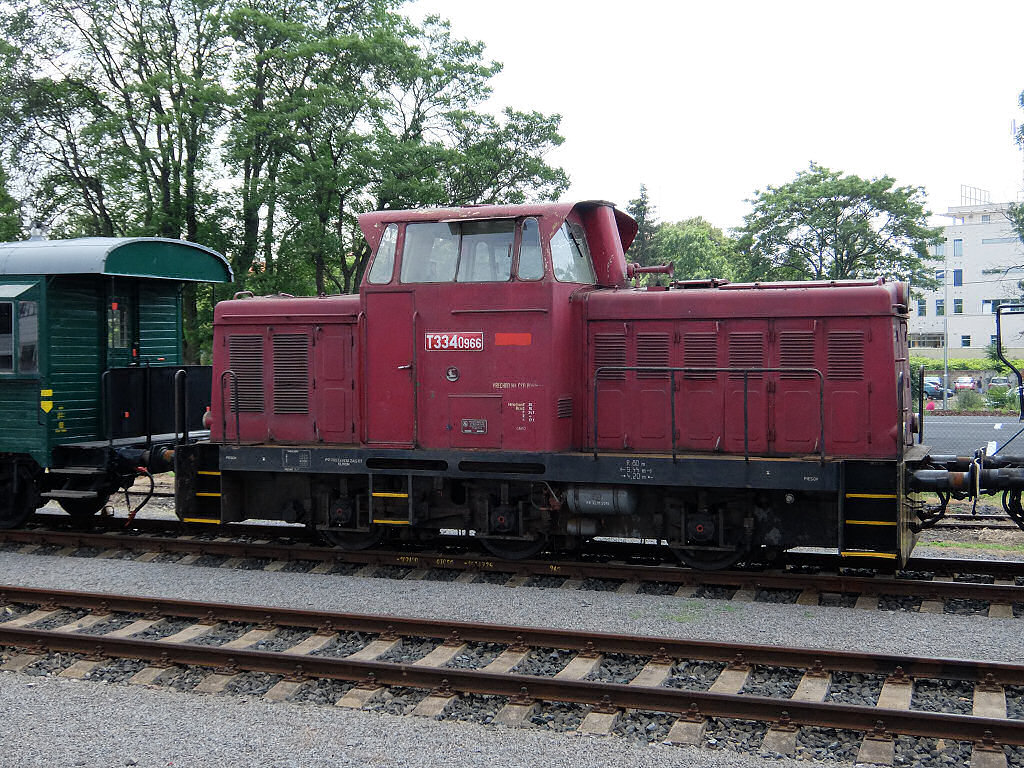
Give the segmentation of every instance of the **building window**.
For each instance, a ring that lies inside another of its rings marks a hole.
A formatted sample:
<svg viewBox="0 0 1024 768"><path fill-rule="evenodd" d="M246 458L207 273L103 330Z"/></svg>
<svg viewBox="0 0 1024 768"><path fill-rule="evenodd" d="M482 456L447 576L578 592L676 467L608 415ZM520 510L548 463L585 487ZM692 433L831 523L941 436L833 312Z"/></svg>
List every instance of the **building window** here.
<svg viewBox="0 0 1024 768"><path fill-rule="evenodd" d="M963 256L963 239L954 239L953 244L953 257L958 258Z"/></svg>
<svg viewBox="0 0 1024 768"><path fill-rule="evenodd" d="M927 316L927 300L923 298L917 299L917 314L920 316Z"/></svg>
<svg viewBox="0 0 1024 768"><path fill-rule="evenodd" d="M961 335L961 347L971 347L971 335Z"/></svg>
<svg viewBox="0 0 1024 768"><path fill-rule="evenodd" d="M986 299L982 300L982 313L989 314L994 314L997 308L1002 304L1015 303L1014 299L1003 298L1001 299Z"/></svg>
<svg viewBox="0 0 1024 768"><path fill-rule="evenodd" d="M953 301L953 314L963 314L963 298L955 298Z"/></svg>
<svg viewBox="0 0 1024 768"><path fill-rule="evenodd" d="M935 279L938 281L945 281L945 270L937 270L935 273Z"/></svg>
<svg viewBox="0 0 1024 768"><path fill-rule="evenodd" d="M963 269L953 269L953 286L963 286Z"/></svg>
<svg viewBox="0 0 1024 768"><path fill-rule="evenodd" d="M990 223L991 221L991 216L988 214L985 214L981 215L981 223L986 224Z"/></svg>
<svg viewBox="0 0 1024 768"><path fill-rule="evenodd" d="M936 299L936 316L944 316L945 312L944 299Z"/></svg>
<svg viewBox="0 0 1024 768"><path fill-rule="evenodd" d="M939 243L935 245L934 251L934 255L938 257L943 257L945 254L945 243Z"/></svg>
<svg viewBox="0 0 1024 768"><path fill-rule="evenodd" d="M910 348L942 348L944 345L944 335L941 333L910 333L908 336L908 343Z"/></svg>

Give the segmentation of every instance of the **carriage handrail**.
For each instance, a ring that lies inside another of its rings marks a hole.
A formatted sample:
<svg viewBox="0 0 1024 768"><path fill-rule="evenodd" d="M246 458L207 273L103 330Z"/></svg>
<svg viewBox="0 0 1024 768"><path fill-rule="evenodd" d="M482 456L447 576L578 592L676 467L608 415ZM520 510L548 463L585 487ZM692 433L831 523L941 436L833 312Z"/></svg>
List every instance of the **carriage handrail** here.
<svg viewBox="0 0 1024 768"><path fill-rule="evenodd" d="M779 368L741 368L735 367L705 368L656 366L600 366L594 370L593 389L593 448L594 460L598 460L598 389L601 374L605 372L627 372L668 373L670 378L671 444L673 462L677 461L675 402L675 390L676 374L743 373L744 387L744 458L749 462L749 415L748 396L750 375L769 373L812 374L817 376L819 381L819 453L821 462L825 463L824 424L824 376L820 369L791 367Z"/></svg>
<svg viewBox="0 0 1024 768"><path fill-rule="evenodd" d="M232 393L232 404L234 411L236 432L235 443L236 447L240 447L240 420L238 402L238 376L233 370L229 369L222 372L219 383L220 390L219 395L219 399L222 417L222 436L226 443L227 433L227 419L224 404L225 378L230 377L232 381L231 389Z"/></svg>

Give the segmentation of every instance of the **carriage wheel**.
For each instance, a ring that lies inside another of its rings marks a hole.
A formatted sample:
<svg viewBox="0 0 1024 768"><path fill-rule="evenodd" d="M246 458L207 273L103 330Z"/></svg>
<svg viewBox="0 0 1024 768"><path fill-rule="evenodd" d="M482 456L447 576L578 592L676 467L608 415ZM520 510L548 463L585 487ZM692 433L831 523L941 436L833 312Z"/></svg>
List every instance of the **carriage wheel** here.
<svg viewBox="0 0 1024 768"><path fill-rule="evenodd" d="M23 464L12 462L0 466L0 529L11 529L22 526L36 509L38 496L32 472Z"/></svg>

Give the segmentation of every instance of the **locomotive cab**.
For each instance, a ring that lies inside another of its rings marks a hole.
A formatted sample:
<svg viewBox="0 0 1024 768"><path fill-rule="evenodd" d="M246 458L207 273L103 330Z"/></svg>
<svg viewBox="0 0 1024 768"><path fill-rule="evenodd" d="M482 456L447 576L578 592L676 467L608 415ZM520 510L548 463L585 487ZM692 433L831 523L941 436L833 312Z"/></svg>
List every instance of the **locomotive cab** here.
<svg viewBox="0 0 1024 768"><path fill-rule="evenodd" d="M365 327L365 443L372 445L434 450L473 449L531 452L566 451L574 444L573 416L581 383L579 361L565 351L581 348L583 340L571 306L573 297L601 285L625 285L624 246L632 240L636 224L606 203L582 203L574 206L520 207L413 212L385 212L361 216L363 231L376 253L361 288Z"/></svg>

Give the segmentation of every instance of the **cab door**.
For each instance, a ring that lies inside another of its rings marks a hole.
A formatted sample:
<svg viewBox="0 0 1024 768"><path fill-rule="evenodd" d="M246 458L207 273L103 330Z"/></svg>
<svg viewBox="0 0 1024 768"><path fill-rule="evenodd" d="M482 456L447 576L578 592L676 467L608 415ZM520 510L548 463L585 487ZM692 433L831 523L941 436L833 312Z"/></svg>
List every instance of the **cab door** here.
<svg viewBox="0 0 1024 768"><path fill-rule="evenodd" d="M415 383L416 379L415 330L416 319L414 293L388 291L384 292L367 292L365 296L366 315L365 376L367 390L364 394L366 406L368 443L398 447L414 447L416 440L416 412Z"/></svg>

